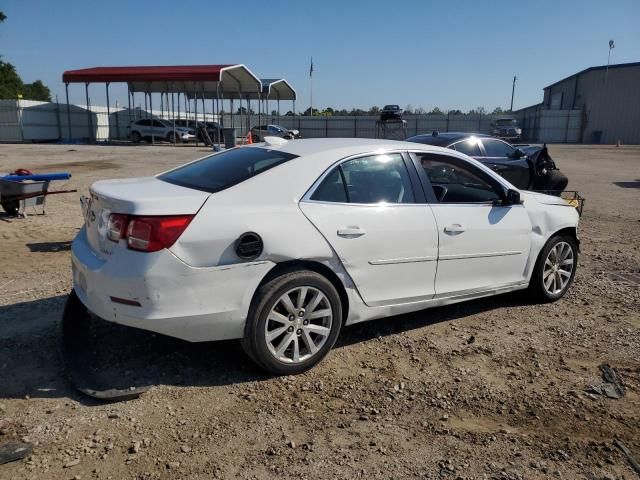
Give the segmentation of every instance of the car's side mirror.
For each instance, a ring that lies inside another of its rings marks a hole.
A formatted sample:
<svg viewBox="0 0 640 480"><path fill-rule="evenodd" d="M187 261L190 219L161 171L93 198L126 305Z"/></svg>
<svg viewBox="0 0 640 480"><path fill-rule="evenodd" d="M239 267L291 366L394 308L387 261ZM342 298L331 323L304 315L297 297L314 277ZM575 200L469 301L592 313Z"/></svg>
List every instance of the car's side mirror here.
<svg viewBox="0 0 640 480"><path fill-rule="evenodd" d="M512 158L517 159L521 158L527 155L526 154L523 150L519 149L521 148L516 148L512 155Z"/></svg>
<svg viewBox="0 0 640 480"><path fill-rule="evenodd" d="M506 205L516 205L521 203L521 200L519 191L511 189L510 189L506 192L503 203Z"/></svg>

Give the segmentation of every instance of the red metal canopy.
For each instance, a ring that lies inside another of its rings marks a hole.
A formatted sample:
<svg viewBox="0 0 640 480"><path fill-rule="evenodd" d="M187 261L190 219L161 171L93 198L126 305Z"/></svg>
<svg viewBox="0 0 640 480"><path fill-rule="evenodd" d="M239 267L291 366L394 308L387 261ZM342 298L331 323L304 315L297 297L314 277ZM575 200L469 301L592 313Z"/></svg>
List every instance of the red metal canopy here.
<svg viewBox="0 0 640 480"><path fill-rule="evenodd" d="M219 90L237 93L261 91L261 82L248 68L241 64L231 64L229 65L189 65L167 66L133 66L97 67L75 70L65 71L62 77L63 83L94 83L119 82L128 83L132 91L149 92L198 92L202 90Z"/></svg>
<svg viewBox="0 0 640 480"><path fill-rule="evenodd" d="M234 65L183 65L178 66L145 66L99 67L65 71L63 75L63 82L69 83L128 82L145 81L149 82L158 81L219 81L223 69Z"/></svg>

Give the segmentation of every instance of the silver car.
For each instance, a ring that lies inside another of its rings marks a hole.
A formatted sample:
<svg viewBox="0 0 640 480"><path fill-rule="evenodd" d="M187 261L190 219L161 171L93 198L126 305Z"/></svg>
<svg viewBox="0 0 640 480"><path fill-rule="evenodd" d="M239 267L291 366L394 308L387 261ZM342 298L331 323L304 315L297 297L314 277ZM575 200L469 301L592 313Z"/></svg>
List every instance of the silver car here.
<svg viewBox="0 0 640 480"><path fill-rule="evenodd" d="M264 141L264 138L268 136L273 137L280 137L288 140L302 138L298 130L290 130L278 125L271 124L267 125L262 125L251 128L252 140L255 143Z"/></svg>
<svg viewBox="0 0 640 480"><path fill-rule="evenodd" d="M173 143L176 141L187 142L195 139L195 134L194 130L189 128L176 126L174 131L173 123L164 120L147 118L135 121L131 123L129 136L133 142L137 143L143 140L149 141L153 138L154 141L164 140Z"/></svg>

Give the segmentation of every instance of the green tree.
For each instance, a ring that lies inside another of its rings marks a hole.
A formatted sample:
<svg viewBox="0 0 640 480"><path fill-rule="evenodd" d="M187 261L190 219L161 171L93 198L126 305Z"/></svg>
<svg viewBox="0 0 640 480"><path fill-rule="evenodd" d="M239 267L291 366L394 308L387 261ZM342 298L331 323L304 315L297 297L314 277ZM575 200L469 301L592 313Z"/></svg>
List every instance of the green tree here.
<svg viewBox="0 0 640 480"><path fill-rule="evenodd" d="M43 84L41 80L37 80L30 84L25 84L23 91L23 97L26 99L42 101L46 101L47 102L51 101L51 93L49 88Z"/></svg>
<svg viewBox="0 0 640 480"><path fill-rule="evenodd" d="M492 114L501 114L505 113L501 107L496 107L492 112Z"/></svg>
<svg viewBox="0 0 640 480"><path fill-rule="evenodd" d="M455 110L450 110L448 111L449 115L462 115L463 113L462 111L458 109L453 109Z"/></svg>
<svg viewBox="0 0 640 480"><path fill-rule="evenodd" d="M429 113L428 111L428 115L442 115L443 113L438 107L434 107Z"/></svg>
<svg viewBox="0 0 640 480"><path fill-rule="evenodd" d="M24 85L20 77L17 73L14 66L11 64L6 62L0 61L0 99L17 99L24 89Z"/></svg>
<svg viewBox="0 0 640 480"><path fill-rule="evenodd" d="M368 113L370 114L368 115L379 115L380 113L380 108L376 106L372 106L374 107L371 107Z"/></svg>

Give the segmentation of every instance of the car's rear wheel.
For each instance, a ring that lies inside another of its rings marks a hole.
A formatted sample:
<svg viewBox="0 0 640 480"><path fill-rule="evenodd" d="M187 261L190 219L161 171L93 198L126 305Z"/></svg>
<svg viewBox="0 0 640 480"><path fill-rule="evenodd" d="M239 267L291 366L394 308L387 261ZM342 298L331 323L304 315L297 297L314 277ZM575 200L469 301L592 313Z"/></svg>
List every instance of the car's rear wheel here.
<svg viewBox="0 0 640 480"><path fill-rule="evenodd" d="M555 235L546 244L539 256L529 286L531 292L538 301L551 302L559 299L567 292L574 279L576 271L578 258L578 251L577 244L574 238L568 235Z"/></svg>
<svg viewBox="0 0 640 480"><path fill-rule="evenodd" d="M280 375L299 374L311 368L323 359L334 344L342 325L342 309L339 295L332 283L315 271L299 270L281 275L264 284L259 290L251 306L242 343L247 354L263 369L273 374Z"/></svg>
<svg viewBox="0 0 640 480"><path fill-rule="evenodd" d="M170 143L175 143L176 137L177 136L173 133L175 132L169 132L166 137L166 140Z"/></svg>
<svg viewBox="0 0 640 480"><path fill-rule="evenodd" d="M139 132L135 131L133 133L132 131L131 138L132 142L137 143L139 143L142 139L142 138Z"/></svg>
<svg viewBox="0 0 640 480"><path fill-rule="evenodd" d="M252 143L259 143L260 141L260 139L258 135L252 135L251 138L252 139Z"/></svg>

